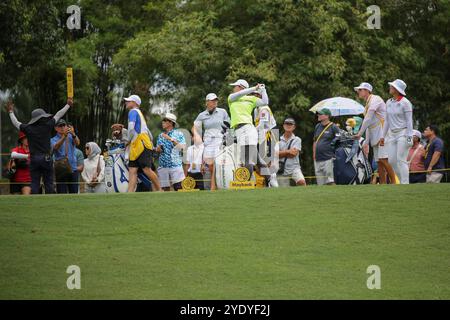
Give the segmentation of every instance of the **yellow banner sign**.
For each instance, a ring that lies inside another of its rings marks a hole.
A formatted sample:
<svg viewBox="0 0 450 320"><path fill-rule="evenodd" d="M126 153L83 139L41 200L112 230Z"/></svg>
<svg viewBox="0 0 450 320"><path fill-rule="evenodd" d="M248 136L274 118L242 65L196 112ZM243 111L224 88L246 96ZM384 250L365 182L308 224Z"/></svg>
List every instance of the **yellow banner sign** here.
<svg viewBox="0 0 450 320"><path fill-rule="evenodd" d="M72 68L68 68L66 69L67 81L67 97L69 98L73 98L74 96L73 79L73 72Z"/></svg>
<svg viewBox="0 0 450 320"><path fill-rule="evenodd" d="M255 189L255 182L253 181L247 181L243 182L239 181L231 181L230 184L230 189L236 190L245 189Z"/></svg>

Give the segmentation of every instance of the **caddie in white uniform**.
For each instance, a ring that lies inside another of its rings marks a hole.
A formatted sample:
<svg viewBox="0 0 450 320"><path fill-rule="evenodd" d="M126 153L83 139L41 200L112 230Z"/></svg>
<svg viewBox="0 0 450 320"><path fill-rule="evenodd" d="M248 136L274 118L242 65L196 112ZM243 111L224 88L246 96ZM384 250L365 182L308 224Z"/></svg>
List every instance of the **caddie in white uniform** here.
<svg viewBox="0 0 450 320"><path fill-rule="evenodd" d="M377 163L380 180L380 184L386 184L386 173L388 174L390 183L395 183L395 174L391 165L389 164L387 151L385 146L380 146L380 140L383 136L383 132L386 116L386 105L381 97L372 93L373 89L371 84L364 82L353 89L357 92L359 98L363 99L366 102L364 114L364 120L359 131L355 136L355 139L359 140L364 133L366 138L363 145L367 144L371 146L373 150L374 159Z"/></svg>
<svg viewBox="0 0 450 320"><path fill-rule="evenodd" d="M387 101L387 117L383 131L383 135L379 142L381 146L385 145L388 153L388 159L400 181L401 184L409 184L409 168L407 160L410 147L413 145L413 117L412 104L406 97L405 90L407 86L405 82L397 78L395 81L387 83L390 85L389 93L394 97Z"/></svg>
<svg viewBox="0 0 450 320"><path fill-rule="evenodd" d="M277 172L279 168L278 147L279 134L272 131L277 125L275 118L270 107L268 105L255 108L254 113L254 120L258 135L258 164L260 172L259 173L267 179L269 187L278 187ZM252 94L258 98L262 98L260 91L256 91Z"/></svg>

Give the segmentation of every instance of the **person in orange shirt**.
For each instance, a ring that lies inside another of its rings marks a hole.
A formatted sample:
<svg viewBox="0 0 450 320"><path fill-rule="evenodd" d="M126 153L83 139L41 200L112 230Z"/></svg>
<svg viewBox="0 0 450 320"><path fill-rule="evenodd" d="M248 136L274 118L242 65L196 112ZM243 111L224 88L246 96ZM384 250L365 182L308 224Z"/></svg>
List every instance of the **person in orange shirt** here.
<svg viewBox="0 0 450 320"><path fill-rule="evenodd" d="M413 146L410 148L409 153L407 160L409 167L409 175L410 183L426 183L426 175L424 163L425 152L425 148L423 146L420 142L421 138L421 132L417 130L413 130Z"/></svg>

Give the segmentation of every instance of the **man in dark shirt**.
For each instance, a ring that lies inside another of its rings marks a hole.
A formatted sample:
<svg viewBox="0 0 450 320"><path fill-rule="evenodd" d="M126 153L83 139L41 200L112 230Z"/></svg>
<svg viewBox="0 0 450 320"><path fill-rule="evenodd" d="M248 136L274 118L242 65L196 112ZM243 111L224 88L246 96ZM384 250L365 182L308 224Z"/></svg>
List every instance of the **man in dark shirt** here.
<svg viewBox="0 0 450 320"><path fill-rule="evenodd" d="M319 122L316 126L314 132L313 157L315 168L316 179L318 185L335 185L334 179L333 160L335 156L335 151L331 144L337 133L339 133L339 129L335 124L330 121L331 112L328 108L323 108L317 112L318 120Z"/></svg>
<svg viewBox="0 0 450 320"><path fill-rule="evenodd" d="M47 113L42 109L39 108L32 111L31 120L26 124L19 122L14 114L14 104L10 101L7 105L7 110L14 126L19 130L24 132L28 138L30 153L30 170L32 182L31 183L32 194L39 194L41 177L43 178L45 187L45 194L54 193L53 180L53 164L51 146L50 142L53 128L58 120L61 119L73 104L73 100L69 98L65 107L60 110L53 116Z"/></svg>
<svg viewBox="0 0 450 320"><path fill-rule="evenodd" d="M442 179L443 175L443 171L438 171L444 169L445 169L445 164L443 152L444 148L444 143L442 139L437 136L439 134L438 127L434 125L429 125L424 131L424 135L427 140L428 138L428 143L425 149L425 158L424 165L427 172L427 183L439 183Z"/></svg>

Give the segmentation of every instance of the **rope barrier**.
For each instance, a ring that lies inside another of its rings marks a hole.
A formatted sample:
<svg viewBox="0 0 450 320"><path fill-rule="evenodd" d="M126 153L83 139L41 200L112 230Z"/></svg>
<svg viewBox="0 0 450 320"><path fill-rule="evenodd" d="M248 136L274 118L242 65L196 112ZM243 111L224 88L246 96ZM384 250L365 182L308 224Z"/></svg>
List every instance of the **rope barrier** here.
<svg viewBox="0 0 450 320"><path fill-rule="evenodd" d="M0 185L27 185L32 184L29 182L0 182ZM86 185L90 183L88 182L83 181L77 182L56 182L55 180L54 185L61 184L80 184ZM304 179L310 179L325 178L328 176L305 176ZM450 171L450 168L444 168L446 169L441 169L431 170L431 172L437 172L439 173L445 171ZM277 180L287 180L292 178L289 176L277 176ZM209 182L212 180L210 179L193 179L197 182ZM426 173L430 172L425 170L423 171L411 171L408 173ZM106 186L106 182L99 182L96 184L105 184ZM377 175L377 173L373 173L372 176ZM164 180L163 180L159 180L165 182L169 182Z"/></svg>
<svg viewBox="0 0 450 320"><path fill-rule="evenodd" d="M57 185L61 184L64 185L68 185L72 184L85 185L90 184L90 183L82 181L76 182L56 182L56 181L52 184ZM29 185L32 183L28 182L0 182L0 185ZM328 176L316 176L312 175L314 176L306 176L303 178L310 180L320 178L325 178ZM277 180L289 180L292 178L289 176L277 176ZM450 171L450 168L444 168L446 169L442 169L432 170L431 171L432 172L437 172L441 173L442 172ZM412 171L408 172L411 174L420 173L429 173L430 171L427 170L424 170L420 171ZM212 180L210 179L193 179L197 182L209 182ZM10 153L0 153L0 155L5 156L10 156ZM371 177L378 176L378 172L373 172L375 173L372 173ZM106 185L106 182L100 182L96 184L102 184ZM170 182L168 181L162 181L165 182Z"/></svg>

